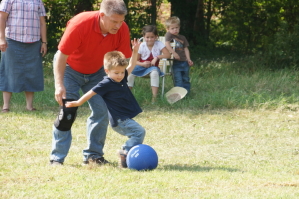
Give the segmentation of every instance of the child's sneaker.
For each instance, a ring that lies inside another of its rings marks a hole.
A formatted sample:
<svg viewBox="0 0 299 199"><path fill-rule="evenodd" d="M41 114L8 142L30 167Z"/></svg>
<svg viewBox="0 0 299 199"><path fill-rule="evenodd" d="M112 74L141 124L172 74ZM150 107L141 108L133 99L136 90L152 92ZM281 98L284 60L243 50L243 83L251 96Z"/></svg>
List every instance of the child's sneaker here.
<svg viewBox="0 0 299 199"><path fill-rule="evenodd" d="M118 161L119 165L119 168L127 168L126 157L127 159L127 153L123 150L119 150L117 154L118 154L119 158L119 163Z"/></svg>

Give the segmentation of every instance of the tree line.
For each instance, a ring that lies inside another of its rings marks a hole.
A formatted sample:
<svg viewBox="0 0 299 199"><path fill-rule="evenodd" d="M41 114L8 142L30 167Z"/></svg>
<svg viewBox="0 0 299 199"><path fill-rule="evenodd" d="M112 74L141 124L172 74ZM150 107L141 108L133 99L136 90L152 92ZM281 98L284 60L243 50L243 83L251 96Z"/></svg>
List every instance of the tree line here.
<svg viewBox="0 0 299 199"><path fill-rule="evenodd" d="M296 57L299 52L298 30L299 4L299 0L167 0L124 0L127 5L129 12L126 19L131 31L132 37L140 37L141 28L145 25L150 24L157 25L160 31L160 35L165 35L165 29L159 20L157 14L162 3L171 3L171 16L178 16L181 20L181 34L185 35L190 43L192 49L196 52L203 53L213 49L222 48L233 50L247 54L263 53L266 57L268 61L275 60L277 64L291 65L296 67L299 62ZM83 11L99 10L101 0L43 0L48 14L47 22L48 26L49 48L55 50L68 20L75 15Z"/></svg>

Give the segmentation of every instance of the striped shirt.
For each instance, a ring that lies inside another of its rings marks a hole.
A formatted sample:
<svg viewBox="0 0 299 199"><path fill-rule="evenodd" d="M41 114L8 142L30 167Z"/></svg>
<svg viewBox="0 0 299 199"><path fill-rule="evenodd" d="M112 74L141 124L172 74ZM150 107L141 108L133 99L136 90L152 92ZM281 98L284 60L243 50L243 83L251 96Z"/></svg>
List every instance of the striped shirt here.
<svg viewBox="0 0 299 199"><path fill-rule="evenodd" d="M2 0L0 7L0 11L8 13L8 18L6 22L5 37L21 42L28 43L38 41L41 39L40 22L40 16L46 16L45 8L41 0Z"/></svg>

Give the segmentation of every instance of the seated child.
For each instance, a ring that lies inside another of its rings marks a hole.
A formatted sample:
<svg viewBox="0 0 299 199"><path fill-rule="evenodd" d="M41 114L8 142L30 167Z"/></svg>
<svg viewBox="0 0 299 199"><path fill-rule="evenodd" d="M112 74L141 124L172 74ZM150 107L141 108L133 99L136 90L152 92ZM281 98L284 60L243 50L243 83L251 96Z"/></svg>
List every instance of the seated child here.
<svg viewBox="0 0 299 199"><path fill-rule="evenodd" d="M158 34L156 26L152 25L148 25L143 27L142 32L144 42L141 44L138 52L137 65L132 72L128 77L128 85L131 89L134 85L134 81L136 76L141 77L145 76L149 74L150 75L152 92L152 103L154 103L156 99L158 93L159 83L159 77L164 75L158 66L159 64L159 60L163 58L170 58L170 54L163 43L157 40L158 38Z"/></svg>

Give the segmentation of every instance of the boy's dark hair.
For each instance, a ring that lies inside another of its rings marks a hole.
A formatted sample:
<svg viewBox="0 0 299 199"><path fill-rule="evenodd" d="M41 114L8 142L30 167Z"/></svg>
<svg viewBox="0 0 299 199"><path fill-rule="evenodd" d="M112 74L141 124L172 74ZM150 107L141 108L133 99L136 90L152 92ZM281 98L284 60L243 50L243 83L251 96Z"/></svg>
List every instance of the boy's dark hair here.
<svg viewBox="0 0 299 199"><path fill-rule="evenodd" d="M158 36L158 32L156 26L154 25L147 25L143 27L142 30L142 34L144 37L146 33L150 32L154 33L154 35Z"/></svg>

